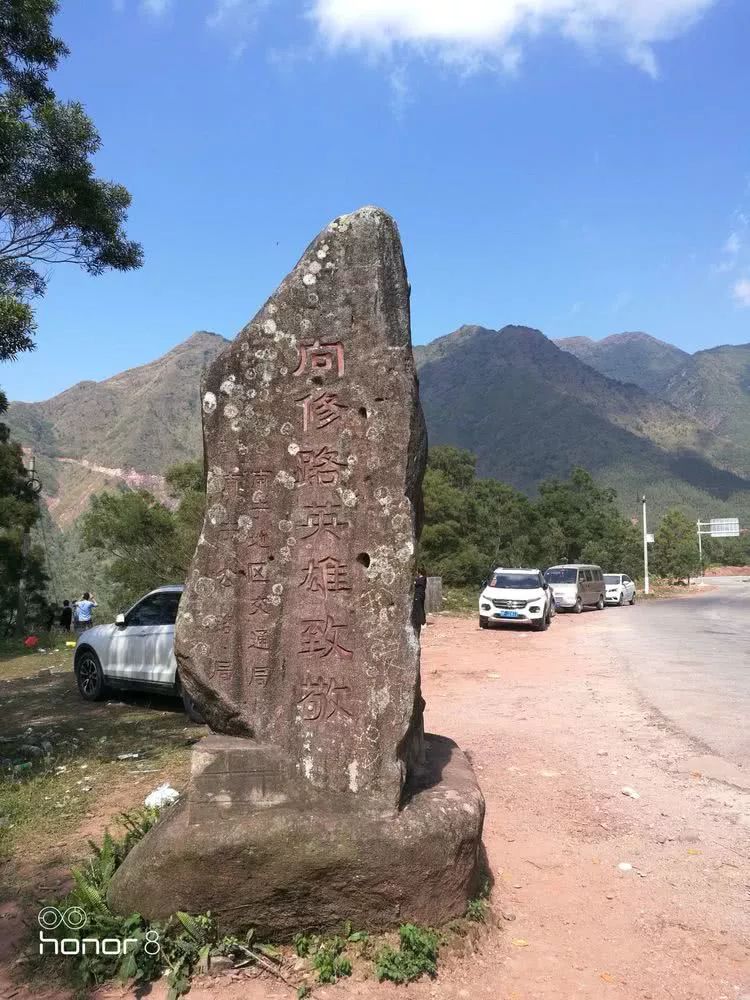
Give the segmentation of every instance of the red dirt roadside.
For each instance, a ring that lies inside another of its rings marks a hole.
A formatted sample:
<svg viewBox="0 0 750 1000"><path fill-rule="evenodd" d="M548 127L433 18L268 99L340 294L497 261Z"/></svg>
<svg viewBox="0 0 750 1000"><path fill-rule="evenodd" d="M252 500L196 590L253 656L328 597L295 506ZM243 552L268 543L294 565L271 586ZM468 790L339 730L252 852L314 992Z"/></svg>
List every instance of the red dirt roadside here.
<svg viewBox="0 0 750 1000"><path fill-rule="evenodd" d="M641 701L617 655L617 628L636 607L558 616L546 634L478 629L474 619L439 617L423 631L423 681L428 729L453 737L471 756L488 802L484 839L495 883L492 899L496 919L469 956L443 960L438 978L403 987L349 980L314 991L319 1000L399 998L499 998L503 1000L750 1000L750 793L679 769L697 750ZM194 982L190 1000L254 1000L292 997L293 993L275 982L237 975ZM98 996L131 996L129 992L109 989ZM622 794L624 786L636 789L638 800ZM150 995L161 998L165 990L160 982Z"/></svg>

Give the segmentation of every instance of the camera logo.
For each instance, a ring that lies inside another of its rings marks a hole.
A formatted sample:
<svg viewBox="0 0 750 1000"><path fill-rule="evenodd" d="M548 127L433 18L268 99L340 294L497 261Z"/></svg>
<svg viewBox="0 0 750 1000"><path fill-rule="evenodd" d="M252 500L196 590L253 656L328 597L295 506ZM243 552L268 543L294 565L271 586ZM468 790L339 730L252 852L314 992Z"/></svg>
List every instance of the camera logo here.
<svg viewBox="0 0 750 1000"><path fill-rule="evenodd" d="M88 923L88 916L81 907L73 906L63 910L47 905L40 910L37 919L41 929L39 933L39 954L70 955L93 954L111 956L123 955L136 950L141 944L146 954L153 956L160 954L159 933L154 930L146 931L143 943L139 938L114 938L45 936L44 932L56 930L61 927L77 932L82 930Z"/></svg>

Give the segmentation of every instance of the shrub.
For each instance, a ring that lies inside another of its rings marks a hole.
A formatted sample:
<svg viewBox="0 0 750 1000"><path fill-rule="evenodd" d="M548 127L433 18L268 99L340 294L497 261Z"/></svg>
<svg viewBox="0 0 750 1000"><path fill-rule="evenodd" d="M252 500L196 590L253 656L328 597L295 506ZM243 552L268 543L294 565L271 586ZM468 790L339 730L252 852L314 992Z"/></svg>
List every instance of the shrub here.
<svg viewBox="0 0 750 1000"><path fill-rule="evenodd" d="M389 980L395 983L406 983L416 980L424 974L431 976L436 975L439 946L439 936L432 930L412 924L403 924L399 930L400 945L398 951L388 945L380 951L375 962L375 969L378 980Z"/></svg>

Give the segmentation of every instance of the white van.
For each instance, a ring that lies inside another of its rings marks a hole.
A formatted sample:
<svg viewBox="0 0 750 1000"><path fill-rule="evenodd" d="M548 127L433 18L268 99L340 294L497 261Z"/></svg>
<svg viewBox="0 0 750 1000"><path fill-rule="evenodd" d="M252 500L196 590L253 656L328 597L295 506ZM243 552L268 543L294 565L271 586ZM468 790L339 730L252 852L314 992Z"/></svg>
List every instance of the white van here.
<svg viewBox="0 0 750 1000"><path fill-rule="evenodd" d="M580 614L585 606L592 606L599 610L604 610L606 589L602 571L599 566L586 564L565 564L550 567L544 574L545 579L551 588L557 609L569 609Z"/></svg>
<svg viewBox="0 0 750 1000"><path fill-rule="evenodd" d="M491 575L479 598L479 623L481 628L486 628L495 623L501 624L510 622L518 624L528 624L538 631L543 631L549 626L554 610L550 589L539 569L509 569L497 568Z"/></svg>

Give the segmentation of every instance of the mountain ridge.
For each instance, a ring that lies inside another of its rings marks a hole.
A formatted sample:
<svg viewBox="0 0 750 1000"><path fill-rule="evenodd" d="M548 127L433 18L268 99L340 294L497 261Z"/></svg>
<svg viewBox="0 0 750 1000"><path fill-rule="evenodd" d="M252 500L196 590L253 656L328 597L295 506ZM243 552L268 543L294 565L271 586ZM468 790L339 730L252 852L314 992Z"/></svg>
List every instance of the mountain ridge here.
<svg viewBox="0 0 750 1000"><path fill-rule="evenodd" d="M543 478L566 475L578 464L620 492L622 509L630 509L637 492L648 490L661 510L674 503L711 516L750 510L750 447L714 430L669 399L659 397L636 384L613 379L577 357L588 338L566 338L562 347L535 329L514 324L495 331L478 325L467 325L414 349L431 443L463 446L477 453L479 474L493 475L531 493ZM37 453L52 516L61 525L73 523L96 490L147 486L160 495L160 478L169 465L201 455L199 387L202 370L230 342L219 335L200 330L151 363L126 370L99 382L84 380L46 401L11 404L6 418L15 437ZM645 333L605 337L620 352L629 344L641 349L663 344ZM697 411L700 407L687 391L688 403ZM717 367L710 359L701 363L707 368ZM700 384L687 387L699 395ZM681 395L675 382L673 399Z"/></svg>

